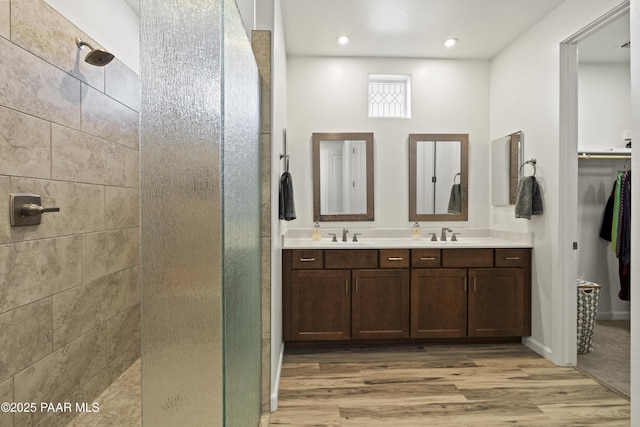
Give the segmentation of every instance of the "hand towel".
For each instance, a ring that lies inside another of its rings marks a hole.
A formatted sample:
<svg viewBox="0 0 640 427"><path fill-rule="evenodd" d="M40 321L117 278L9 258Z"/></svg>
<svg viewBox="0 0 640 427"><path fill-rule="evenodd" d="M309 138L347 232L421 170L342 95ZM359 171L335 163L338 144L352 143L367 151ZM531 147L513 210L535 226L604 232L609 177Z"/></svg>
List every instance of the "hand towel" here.
<svg viewBox="0 0 640 427"><path fill-rule="evenodd" d="M448 207L448 213L455 214L461 214L461 188L460 184L453 184L451 189L449 202Z"/></svg>
<svg viewBox="0 0 640 427"><path fill-rule="evenodd" d="M280 178L279 197L279 218L288 221L296 219L294 198L292 178L290 172L284 172Z"/></svg>
<svg viewBox="0 0 640 427"><path fill-rule="evenodd" d="M523 177L519 182L515 208L515 218L523 218L530 219L532 215L541 215L543 212L542 200L538 184L534 176L527 177Z"/></svg>

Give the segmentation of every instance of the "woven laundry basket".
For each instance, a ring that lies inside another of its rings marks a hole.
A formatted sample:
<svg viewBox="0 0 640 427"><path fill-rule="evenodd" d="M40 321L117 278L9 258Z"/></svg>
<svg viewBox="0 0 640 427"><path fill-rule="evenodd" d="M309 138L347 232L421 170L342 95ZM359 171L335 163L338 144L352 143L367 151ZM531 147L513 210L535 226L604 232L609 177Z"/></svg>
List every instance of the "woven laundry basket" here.
<svg viewBox="0 0 640 427"><path fill-rule="evenodd" d="M593 351L592 343L593 337L593 330L595 325L598 303L600 294L601 286L595 283L579 279L577 281L577 350L578 354L587 353Z"/></svg>

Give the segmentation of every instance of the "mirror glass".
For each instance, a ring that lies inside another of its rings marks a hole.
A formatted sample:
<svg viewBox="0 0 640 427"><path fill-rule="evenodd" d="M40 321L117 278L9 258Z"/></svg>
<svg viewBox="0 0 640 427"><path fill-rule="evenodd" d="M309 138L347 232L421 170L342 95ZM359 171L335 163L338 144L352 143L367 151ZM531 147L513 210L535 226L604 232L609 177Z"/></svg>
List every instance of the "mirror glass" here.
<svg viewBox="0 0 640 427"><path fill-rule="evenodd" d="M373 162L373 133L315 133L312 135L313 171L314 221L374 221Z"/></svg>
<svg viewBox="0 0 640 427"><path fill-rule="evenodd" d="M467 210L468 134L409 134L409 188L410 192L409 221L462 221L468 218Z"/></svg>
<svg viewBox="0 0 640 427"><path fill-rule="evenodd" d="M491 144L491 198L493 206L503 206L514 205L516 201L519 176L519 166L523 161L523 148L524 138L523 133L519 131L495 140Z"/></svg>

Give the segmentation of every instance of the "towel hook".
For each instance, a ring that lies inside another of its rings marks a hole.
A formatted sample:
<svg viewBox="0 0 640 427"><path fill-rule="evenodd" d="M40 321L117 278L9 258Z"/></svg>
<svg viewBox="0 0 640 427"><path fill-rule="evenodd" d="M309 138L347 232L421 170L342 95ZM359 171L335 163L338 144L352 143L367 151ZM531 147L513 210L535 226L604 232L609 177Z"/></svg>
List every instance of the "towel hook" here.
<svg viewBox="0 0 640 427"><path fill-rule="evenodd" d="M536 174L536 166L537 160L535 159L530 159L521 164L519 171L519 172L522 177L522 168L527 164L531 164L533 168L533 175L531 176L535 176Z"/></svg>
<svg viewBox="0 0 640 427"><path fill-rule="evenodd" d="M454 175L454 179L453 182L455 185L456 178L460 178L461 180L461 173L458 173ZM459 182L460 184L460 181Z"/></svg>

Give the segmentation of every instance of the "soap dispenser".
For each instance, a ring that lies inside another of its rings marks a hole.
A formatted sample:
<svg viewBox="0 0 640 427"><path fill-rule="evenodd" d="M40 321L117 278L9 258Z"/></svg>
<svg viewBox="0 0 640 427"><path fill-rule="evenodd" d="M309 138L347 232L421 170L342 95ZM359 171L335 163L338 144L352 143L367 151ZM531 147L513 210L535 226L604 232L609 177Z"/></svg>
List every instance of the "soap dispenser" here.
<svg viewBox="0 0 640 427"><path fill-rule="evenodd" d="M415 222L414 227L413 225L412 238L414 240L419 240L421 237L421 231L420 227L419 222Z"/></svg>
<svg viewBox="0 0 640 427"><path fill-rule="evenodd" d="M321 237L320 226L318 222L315 222L312 236L312 240L315 241L320 241L321 239Z"/></svg>

